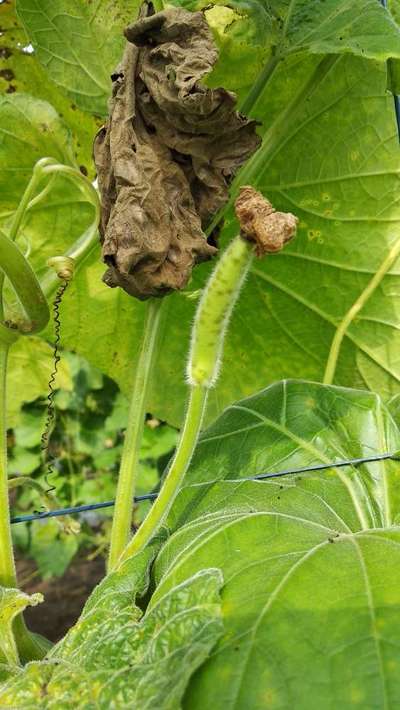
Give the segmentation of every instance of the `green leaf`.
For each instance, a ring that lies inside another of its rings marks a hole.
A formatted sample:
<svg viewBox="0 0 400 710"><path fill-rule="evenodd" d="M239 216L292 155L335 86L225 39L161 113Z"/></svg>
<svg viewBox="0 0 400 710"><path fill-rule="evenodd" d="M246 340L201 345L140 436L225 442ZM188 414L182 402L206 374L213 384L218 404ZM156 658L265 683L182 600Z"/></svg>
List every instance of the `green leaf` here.
<svg viewBox="0 0 400 710"><path fill-rule="evenodd" d="M70 134L57 114L49 104L24 94L13 94L0 98L0 223L5 232L9 229L13 213L20 201L24 190L31 176L33 167L37 160L48 155L63 163L74 164ZM93 221L93 208L85 201L77 187L64 177L57 176L45 198L29 210L17 240L21 250L29 255L29 260L39 277L46 271L47 258L65 252ZM9 414L8 427L16 423L19 409L22 403L47 395L49 377L53 367L51 360L51 348L39 338L19 339L12 349L9 361L9 390L13 396L9 398ZM68 364L63 358L55 386L71 390ZM47 333L49 339L54 340L53 324L49 325Z"/></svg>
<svg viewBox="0 0 400 710"><path fill-rule="evenodd" d="M20 409L23 403L33 401L39 397L47 395L49 378L53 368L53 349L49 344L37 337L22 337L11 348L9 356L9 363L7 373L7 387L9 393L7 415L7 426L11 427L20 421L19 416ZM70 390L72 385L68 364L63 359L59 364L55 387Z"/></svg>
<svg viewBox="0 0 400 710"><path fill-rule="evenodd" d="M41 441L41 437L44 429L46 415L44 410L36 408L29 411L22 411L20 416L18 425L14 429L15 442L17 446L25 448L33 448L39 445Z"/></svg>
<svg viewBox="0 0 400 710"><path fill-rule="evenodd" d="M254 93L253 83L260 76L262 81L274 70L279 61L293 55L305 54L346 53L382 61L390 57L398 57L400 50L400 30L389 12L375 0L327 0L317 3L311 3L307 0L274 0L268 3L252 0L245 3L235 0L228 5L218 2L212 6L205 0L174 0L173 4L193 11L203 9L220 49L220 61L209 79L214 86L222 84L239 93L241 99L245 98L247 92Z"/></svg>
<svg viewBox="0 0 400 710"><path fill-rule="evenodd" d="M33 165L42 157L51 157L62 163L73 164L74 160L72 149L71 136L53 107L48 103L32 97L26 94L13 94L5 96L0 96L0 120L1 124L0 137L0 209L14 210L18 205L24 190L31 176Z"/></svg>
<svg viewBox="0 0 400 710"><path fill-rule="evenodd" d="M7 665L0 662L0 684L3 683L8 680L13 676L16 674L16 667L14 666Z"/></svg>
<svg viewBox="0 0 400 710"><path fill-rule="evenodd" d="M169 426L161 425L153 429L148 426L145 427L141 447L141 458L154 460L163 455L167 454L174 449L177 443L177 431Z"/></svg>
<svg viewBox="0 0 400 710"><path fill-rule="evenodd" d="M44 662L28 664L20 675L8 682L0 692L0 701L2 708L39 701L42 708L73 706L104 708L125 707L167 710L177 710L190 675L202 663L221 634L219 592L222 582L219 570L205 569L173 589L139 621L140 611L133 603L135 594L143 584L138 575L133 575L132 560L99 586L100 596L95 590L92 602L86 606L81 619L61 643L54 647ZM141 570L140 558L134 558L134 568Z"/></svg>
<svg viewBox="0 0 400 710"><path fill-rule="evenodd" d="M285 0L273 0L264 11L266 20L271 23L270 43L276 48L276 53L281 56L286 56L290 53L307 52L319 54L330 53L350 53L368 58L383 60L400 55L400 31L388 11L383 8L381 4L372 0L325 0L325 2L311 5L307 0L294 0L289 3ZM262 39L261 28L254 23L257 17L253 16L253 31L258 39ZM253 8L262 9L261 3L251 2L249 14L251 18Z"/></svg>
<svg viewBox="0 0 400 710"><path fill-rule="evenodd" d="M263 147L245 167L237 183L253 184L265 194L277 208L297 213L300 220L298 236L283 253L255 262L228 330L220 382L210 395L208 416L211 420L227 404L275 380L293 376L320 381L326 376L338 385L368 387L387 397L399 392L400 370L399 295L400 210L397 198L400 157L392 97L386 93L385 65L348 56L325 58L287 59L275 72L253 108L255 117L266 122ZM118 382L124 394L130 395L146 305L136 302L116 289L107 292L100 281L103 269L94 251L71 286L69 305L63 311L65 342ZM179 425L187 392L184 382L186 357L196 302L185 292L166 297L164 304L164 325L148 407L157 417ZM196 268L190 288L192 292L202 287L211 267L202 264ZM229 212L224 239L236 233L237 225ZM101 335L91 326L101 322Z"/></svg>
<svg viewBox="0 0 400 710"><path fill-rule="evenodd" d="M12 456L10 456L8 463L8 473L13 475L16 474L29 475L39 467L41 462L41 458L40 454L29 451L19 446L13 448Z"/></svg>
<svg viewBox="0 0 400 710"><path fill-rule="evenodd" d="M11 223L13 214L31 177L33 168L36 162L43 157L51 157L63 164L75 166L74 158L70 133L59 116L50 104L25 94L13 94L0 98L0 224L6 233ZM39 277L46 271L47 258L65 252L84 232L93 221L93 207L86 202L78 187L64 176L57 175L49 187L49 191L26 214L17 242L23 252L28 253L30 262Z"/></svg>
<svg viewBox="0 0 400 710"><path fill-rule="evenodd" d="M125 42L122 32L124 27L135 19L139 3L128 0L99 0L95 3L83 3L78 0L17 0L17 12L25 28L39 60L54 83L69 94L79 108L93 114L103 116L107 113L107 102L111 92L111 84L110 75L121 58Z"/></svg>
<svg viewBox="0 0 400 710"><path fill-rule="evenodd" d="M62 532L55 519L51 519L46 521L37 521L33 522L32 538L29 550L29 554L35 561L42 579L49 579L55 576L60 577L64 574L79 548L79 543L78 536L74 534Z"/></svg>
<svg viewBox="0 0 400 710"><path fill-rule="evenodd" d="M2 654L10 666L19 665L18 653L12 630L12 623L16 616L28 606L35 606L43 601L43 596L39 593L31 595L26 594L17 589L0 587L0 660Z"/></svg>
<svg viewBox="0 0 400 710"><path fill-rule="evenodd" d="M191 710L204 707L204 699L215 710L277 708L307 710L311 708L397 707L400 692L398 639L400 631L398 608L400 601L400 463L388 461L335 469L334 463L344 459L375 454L399 449L400 433L379 398L366 392L291 381L277 384L230 407L203 435L190 468L188 484L177 499L169 525L175 532L162 549L155 566L156 589L149 608L184 579L208 565L221 568L225 582L222 594L224 634L210 658L202 665L190 683L182 706ZM332 469L263 481L240 480L266 471L270 472L332 462Z"/></svg>
<svg viewBox="0 0 400 710"><path fill-rule="evenodd" d="M50 79L47 73L38 60L35 52L16 14L14 0L0 5L0 24L1 28L0 43L1 70L0 75L0 93L9 95L15 92L22 93L27 93L39 99L45 100L51 104L72 132L73 149L76 160L82 171L93 177L95 173L92 158L92 151L93 137L100 126L100 121L92 116L79 110L69 97L62 92Z"/></svg>

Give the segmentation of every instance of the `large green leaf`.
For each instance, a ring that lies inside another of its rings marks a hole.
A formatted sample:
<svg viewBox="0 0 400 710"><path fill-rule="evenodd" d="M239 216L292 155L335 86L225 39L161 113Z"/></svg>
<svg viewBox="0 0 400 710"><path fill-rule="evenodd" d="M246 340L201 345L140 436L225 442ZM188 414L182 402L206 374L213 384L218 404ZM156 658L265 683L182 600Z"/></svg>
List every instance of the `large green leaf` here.
<svg viewBox="0 0 400 710"><path fill-rule="evenodd" d="M15 0L10 0L6 3L0 4L0 93L6 93L10 95L15 92L23 92L50 103L72 132L73 148L77 163L84 172L94 177L94 168L92 160L92 151L93 137L100 125L100 121L91 115L80 110L66 94L53 83L40 63L18 18L15 11Z"/></svg>
<svg viewBox="0 0 400 710"><path fill-rule="evenodd" d="M326 0L322 2L312 3L308 0L274 0L268 3L257 0L234 0L225 6L222 0L211 7L207 0L174 0L173 4L192 10L203 10L213 30L221 51L220 61L210 77L213 84L223 83L239 93L240 98L244 99L247 91L253 96L260 87L251 85L260 76L261 83L269 76L281 59L302 53L335 54L349 53L367 58L383 60L400 55L400 30L389 12L375 0Z"/></svg>
<svg viewBox="0 0 400 710"><path fill-rule="evenodd" d="M172 590L140 620L141 612L134 604L135 595L144 591L146 580L144 562L150 557L147 550L141 557L129 561L101 584L87 604L80 620L61 642L53 648L44 662L29 664L0 690L0 703L2 708L33 707L39 702L41 708L69 708L74 706L89 708L136 708L146 710L178 710L182 696L190 676L209 654L222 632L219 592L222 582L221 574L215 569L205 569Z"/></svg>
<svg viewBox="0 0 400 710"><path fill-rule="evenodd" d="M225 632L209 660L196 673L185 696L184 707L193 710L204 707L204 699L214 710L240 710L270 708L309 710L328 708L397 708L400 700L399 652L400 556L400 463L387 461L340 469L333 464L343 459L396 450L400 444L400 433L379 398L366 392L291 381L277 384L230 407L202 437L190 469L188 484L176 501L169 524L176 530L159 554L154 570L158 586L149 608L177 584L207 565L221 567L225 583L222 593L222 607ZM277 471L332 461L332 469L258 482L239 480L266 471Z"/></svg>
<svg viewBox="0 0 400 710"><path fill-rule="evenodd" d="M347 56L335 58L286 59L276 71L253 109L256 117L267 122L263 147L244 169L241 179L258 187L277 207L295 212L301 218L297 237L283 253L255 262L229 328L220 382L210 396L209 416L214 416L226 404L275 380L290 376L322 380L329 362L330 378L339 385L369 387L387 396L397 392L400 378L399 357L399 229L398 187L400 158L392 98L387 94L385 65ZM100 282L102 267L94 253L72 287L69 307L63 311L66 343L86 356L117 381L127 394L130 390L146 305L134 302L116 290L107 293ZM165 326L156 367L157 375L150 396L150 410L174 423L180 423L186 391L184 383L185 362L196 299L188 292L165 298ZM203 265L197 268L190 289L193 293L202 286L211 266ZM235 233L237 227L230 215L225 233L226 238ZM94 331L89 326L94 322L102 325Z"/></svg>
<svg viewBox="0 0 400 710"><path fill-rule="evenodd" d="M139 3L135 0L97 0L91 4L78 0L17 0L17 10L40 61L51 79L71 96L78 107L90 113L102 116L107 113L107 101L110 95L111 85L110 75L121 57L125 41L122 32L123 28L135 19Z"/></svg>

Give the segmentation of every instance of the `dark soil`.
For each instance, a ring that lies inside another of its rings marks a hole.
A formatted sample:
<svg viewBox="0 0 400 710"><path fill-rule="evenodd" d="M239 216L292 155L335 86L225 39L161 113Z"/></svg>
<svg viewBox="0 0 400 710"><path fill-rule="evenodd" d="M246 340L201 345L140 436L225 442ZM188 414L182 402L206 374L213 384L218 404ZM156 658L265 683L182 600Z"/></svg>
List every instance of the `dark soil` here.
<svg viewBox="0 0 400 710"><path fill-rule="evenodd" d="M48 580L43 580L38 576L35 563L31 560L24 558L17 559L17 573L23 590L28 593L41 592L44 597L44 602L36 607L28 607L24 615L28 626L31 630L39 633L54 642L58 641L76 621L90 593L102 578L105 572L105 561L100 556L89 562L84 552L74 559L63 577L59 578L55 577Z"/></svg>

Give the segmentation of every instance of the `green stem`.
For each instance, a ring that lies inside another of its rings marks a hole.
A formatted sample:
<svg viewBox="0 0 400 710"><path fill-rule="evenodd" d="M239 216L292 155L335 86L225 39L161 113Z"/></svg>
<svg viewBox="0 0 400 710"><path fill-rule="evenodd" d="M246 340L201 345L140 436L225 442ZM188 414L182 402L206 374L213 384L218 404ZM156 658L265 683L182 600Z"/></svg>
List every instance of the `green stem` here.
<svg viewBox="0 0 400 710"><path fill-rule="evenodd" d="M84 261L98 245L98 230L97 223L93 222L84 233L65 253L64 256L72 258L76 263L74 274L76 275L77 271L82 265ZM47 299L51 298L60 284L60 280L54 269L49 269L40 280L41 288Z"/></svg>
<svg viewBox="0 0 400 710"><path fill-rule="evenodd" d="M57 164L47 166L44 171L45 174L63 174L71 179L78 184L87 200L94 208L94 216L92 222L88 228L70 248L64 255L71 258L78 263L77 268L81 265L86 257L91 253L98 243L98 227L100 220L100 204L98 194L96 190L87 178L73 168ZM51 297L59 284L59 278L52 268L43 277L40 282L43 292L47 298Z"/></svg>
<svg viewBox="0 0 400 710"><path fill-rule="evenodd" d="M0 452L0 585L6 587L16 587L16 574L13 553L11 533L8 492L7 459L6 420L6 381L7 365L9 346L0 340Z"/></svg>
<svg viewBox="0 0 400 710"><path fill-rule="evenodd" d="M57 161L51 158L43 158L36 163L33 169L31 178L25 190L17 209L14 214L13 220L8 235L9 239L14 241L19 231L23 219L29 203L33 197L43 176L43 168L53 164Z"/></svg>
<svg viewBox="0 0 400 710"><path fill-rule="evenodd" d="M256 104L262 92L275 71L281 59L281 55L272 55L263 68L246 97L240 106L240 112L247 116Z"/></svg>
<svg viewBox="0 0 400 710"><path fill-rule="evenodd" d="M189 401L184 425L175 455L161 490L147 517L125 549L120 557L120 562L141 551L157 531L164 521L172 506L190 463L200 432L206 406L208 392L208 388L196 385L191 388Z"/></svg>
<svg viewBox="0 0 400 710"><path fill-rule="evenodd" d="M132 539L119 557L119 562L141 551L156 533L165 520L178 493L190 463L201 429L209 390L217 380L225 336L231 315L253 257L253 246L239 235L226 249L211 275L198 306L192 332L192 340L187 370L188 381L191 386L188 405L179 443L161 490L148 515Z"/></svg>
<svg viewBox="0 0 400 710"><path fill-rule="evenodd" d="M9 346L0 340L0 586L11 588L17 588L17 582L15 564L13 552L10 521L10 513L8 493L6 422L6 377ZM45 648L38 638L31 635L27 629L22 614L14 620L13 631L20 658L24 661L42 658L45 653Z"/></svg>
<svg viewBox="0 0 400 710"><path fill-rule="evenodd" d="M51 158L42 158L34 167L32 176L26 188L14 217L8 236L9 240L14 241L17 236L26 212L36 206L48 193L57 175L62 174L73 181L79 188L86 199L94 207L94 214L92 222L88 228L70 248L65 255L81 263L97 244L98 240L98 226L100 219L100 205L97 191L86 177L73 167L60 164ZM47 299L52 296L60 282L58 277L53 269L49 269L40 281L41 292ZM34 196L40 182L45 176L51 176L49 181L40 193ZM5 275L0 274L0 293L1 293ZM4 319L1 305L0 310L0 320ZM19 278L20 284L23 289L23 279ZM12 258L6 259L5 264Z"/></svg>
<svg viewBox="0 0 400 710"><path fill-rule="evenodd" d="M41 289L35 274L28 261L27 261L14 242L0 232L0 267L11 283L19 300L27 315L29 320L20 322L19 326L22 331L32 333L42 330L47 324L50 316L47 301Z"/></svg>
<svg viewBox="0 0 400 710"><path fill-rule="evenodd" d="M323 380L323 384L332 384L335 376L338 360L343 341L348 332L349 327L354 320L365 305L373 293L380 284L400 254L400 238L390 250L378 269L356 300L352 305L338 325L333 338L328 358L325 372Z"/></svg>
<svg viewBox="0 0 400 710"><path fill-rule="evenodd" d="M155 358L160 328L161 311L162 301L153 299L147 305L147 314L132 394L124 445L119 474L111 537L108 565L109 571L114 568L129 539L131 527L133 502L138 471L140 449L143 432L149 382Z"/></svg>

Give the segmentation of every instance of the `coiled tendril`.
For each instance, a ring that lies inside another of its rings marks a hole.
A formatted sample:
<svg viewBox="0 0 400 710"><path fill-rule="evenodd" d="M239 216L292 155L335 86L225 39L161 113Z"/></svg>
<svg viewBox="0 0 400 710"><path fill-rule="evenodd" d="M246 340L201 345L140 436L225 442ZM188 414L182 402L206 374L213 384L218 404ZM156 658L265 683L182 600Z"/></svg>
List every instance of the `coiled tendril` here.
<svg viewBox="0 0 400 710"><path fill-rule="evenodd" d="M54 332L55 336L53 350L53 368L48 383L47 406L47 413L45 425L43 433L41 437L41 449L44 454L45 459L50 458L47 463L47 472L45 476L45 481L48 488L46 491L47 495L55 490L55 486L49 482L49 476L54 473L54 457L50 457L49 450L49 441L52 427L55 420L55 415L54 398L56 390L54 387L58 370L58 365L61 359L59 352L61 337L60 307L63 296L69 284L69 280L64 280L58 289L53 304L53 314Z"/></svg>

